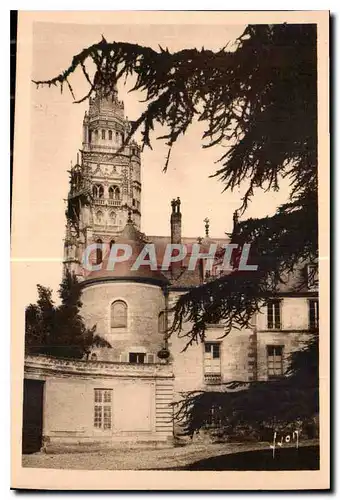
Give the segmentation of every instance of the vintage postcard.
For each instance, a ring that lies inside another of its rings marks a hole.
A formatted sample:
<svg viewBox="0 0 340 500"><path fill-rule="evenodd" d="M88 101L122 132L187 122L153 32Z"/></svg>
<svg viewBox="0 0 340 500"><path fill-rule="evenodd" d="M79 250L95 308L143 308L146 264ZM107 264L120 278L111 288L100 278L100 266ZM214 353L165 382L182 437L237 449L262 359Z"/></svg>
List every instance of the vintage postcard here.
<svg viewBox="0 0 340 500"><path fill-rule="evenodd" d="M309 490L330 488L329 151L329 12L243 12L23 12L18 16L14 154L12 241L12 488L79 490Z"/></svg>

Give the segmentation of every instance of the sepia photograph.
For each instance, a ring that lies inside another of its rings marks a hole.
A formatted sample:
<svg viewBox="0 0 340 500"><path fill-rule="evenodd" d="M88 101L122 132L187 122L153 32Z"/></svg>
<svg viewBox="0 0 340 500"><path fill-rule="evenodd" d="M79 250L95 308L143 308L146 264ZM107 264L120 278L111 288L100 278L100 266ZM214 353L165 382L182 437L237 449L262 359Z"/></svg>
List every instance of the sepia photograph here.
<svg viewBox="0 0 340 500"><path fill-rule="evenodd" d="M12 218L12 487L42 489L204 489L229 490L329 489L330 461L329 183L328 11L263 12L65 12L19 12L17 33Z"/></svg>

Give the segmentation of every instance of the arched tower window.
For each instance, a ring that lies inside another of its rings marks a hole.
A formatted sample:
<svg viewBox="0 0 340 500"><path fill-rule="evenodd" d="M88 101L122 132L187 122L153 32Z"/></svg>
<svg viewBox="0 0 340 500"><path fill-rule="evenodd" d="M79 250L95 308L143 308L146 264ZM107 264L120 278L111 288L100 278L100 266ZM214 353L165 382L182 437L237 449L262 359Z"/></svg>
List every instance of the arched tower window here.
<svg viewBox="0 0 340 500"><path fill-rule="evenodd" d="M96 143L98 140L98 130L95 130L94 133Z"/></svg>
<svg viewBox="0 0 340 500"><path fill-rule="evenodd" d="M111 305L111 328L126 328L127 326L127 305L124 301L120 300L116 300L118 301L114 301Z"/></svg>
<svg viewBox="0 0 340 500"><path fill-rule="evenodd" d="M159 313L158 320L158 329L159 333L165 333L166 331L166 320L165 313L166 312L162 311Z"/></svg>
<svg viewBox="0 0 340 500"><path fill-rule="evenodd" d="M115 243L115 240L111 240L109 244L110 250Z"/></svg>
<svg viewBox="0 0 340 500"><path fill-rule="evenodd" d="M105 140L106 136L104 128L102 131L101 137L102 135L102 140Z"/></svg>
<svg viewBox="0 0 340 500"><path fill-rule="evenodd" d="M92 190L94 198L103 198L104 194L104 187L102 185L98 184L97 184L93 186L93 190Z"/></svg>
<svg viewBox="0 0 340 500"><path fill-rule="evenodd" d="M96 242L98 246L97 245L96 252L96 263L97 265L102 263L103 257L103 251L102 249L103 243L101 239L97 239Z"/></svg>
<svg viewBox="0 0 340 500"><path fill-rule="evenodd" d="M112 130L109 130L108 132L108 136L109 140L112 140Z"/></svg>
<svg viewBox="0 0 340 500"><path fill-rule="evenodd" d="M93 142L92 141L92 130L89 130L88 135L89 143Z"/></svg>
<svg viewBox="0 0 340 500"><path fill-rule="evenodd" d="M120 198L120 191L118 186L110 186L108 191L109 193L109 198L118 201Z"/></svg>

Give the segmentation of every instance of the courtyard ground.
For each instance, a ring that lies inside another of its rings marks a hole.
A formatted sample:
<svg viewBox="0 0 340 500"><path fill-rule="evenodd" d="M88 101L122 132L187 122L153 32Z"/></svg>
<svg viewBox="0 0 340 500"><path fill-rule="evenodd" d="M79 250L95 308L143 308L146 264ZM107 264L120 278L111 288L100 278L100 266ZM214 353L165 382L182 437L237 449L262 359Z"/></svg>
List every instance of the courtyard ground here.
<svg viewBox="0 0 340 500"><path fill-rule="evenodd" d="M130 448L78 453L68 453L48 454L40 452L29 455L23 455L22 467L41 468L91 470L155 470L176 469L208 470L217 469L216 457L221 457L219 462L226 465L220 465L220 470L233 470L232 459L226 459L226 455L234 455L236 462L240 463L241 452L244 456L248 452L262 450L261 455L267 451L266 455L271 456L270 443L220 443L216 444L198 443L193 443L185 446L159 449L142 449ZM299 447L314 447L314 454L317 454L318 446L317 440L301 442ZM276 453L278 457L283 448ZM301 457L301 451L297 450ZM198 461L200 465L196 468ZM206 463L206 467L201 466Z"/></svg>

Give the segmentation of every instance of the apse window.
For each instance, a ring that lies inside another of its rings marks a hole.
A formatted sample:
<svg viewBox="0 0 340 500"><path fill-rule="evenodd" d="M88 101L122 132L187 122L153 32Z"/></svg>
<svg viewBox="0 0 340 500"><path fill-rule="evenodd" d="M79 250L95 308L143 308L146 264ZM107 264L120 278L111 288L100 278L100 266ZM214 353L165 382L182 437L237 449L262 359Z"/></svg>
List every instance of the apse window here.
<svg viewBox="0 0 340 500"><path fill-rule="evenodd" d="M144 364L145 362L145 357L146 357L145 353L144 353L132 352L134 353L129 353L129 363L138 364Z"/></svg>
<svg viewBox="0 0 340 500"><path fill-rule="evenodd" d="M111 305L111 328L126 328L127 326L127 305L124 301L118 300L114 301Z"/></svg>
<svg viewBox="0 0 340 500"><path fill-rule="evenodd" d="M277 346L267 345L267 367L268 379L272 379L279 378L283 376L283 346Z"/></svg>
<svg viewBox="0 0 340 500"><path fill-rule="evenodd" d="M112 389L94 389L94 427L97 429L110 430L112 426Z"/></svg>
<svg viewBox="0 0 340 500"><path fill-rule="evenodd" d="M268 329L280 329L281 327L281 317L280 300L270 300L267 305L267 325Z"/></svg>
<svg viewBox="0 0 340 500"><path fill-rule="evenodd" d="M166 318L164 310L159 313L158 320L158 329L159 333L163 334L165 333L167 328L166 327Z"/></svg>

